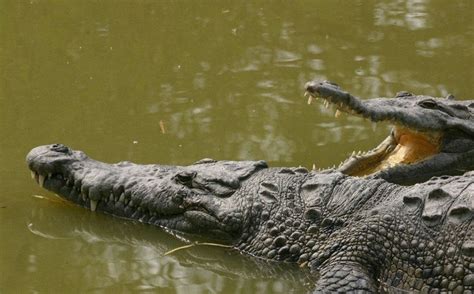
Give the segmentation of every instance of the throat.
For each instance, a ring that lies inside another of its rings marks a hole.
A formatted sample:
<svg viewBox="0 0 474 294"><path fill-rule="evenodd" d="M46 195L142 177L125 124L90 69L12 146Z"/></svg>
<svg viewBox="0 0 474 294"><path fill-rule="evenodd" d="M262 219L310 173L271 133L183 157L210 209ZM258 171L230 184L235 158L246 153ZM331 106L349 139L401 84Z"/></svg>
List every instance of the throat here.
<svg viewBox="0 0 474 294"><path fill-rule="evenodd" d="M388 167L400 164L409 164L418 162L439 152L439 145L426 137L427 136L410 133L406 134L402 134L399 138L399 143L392 153L391 155L382 163Z"/></svg>
<svg viewBox="0 0 474 294"><path fill-rule="evenodd" d="M440 152L440 147L441 135L437 133L425 133L413 131L409 129L401 127L395 127L392 135L390 136L376 148L359 157L350 158L339 170L348 175L361 177L365 176L400 165L404 164L408 165L417 163Z"/></svg>

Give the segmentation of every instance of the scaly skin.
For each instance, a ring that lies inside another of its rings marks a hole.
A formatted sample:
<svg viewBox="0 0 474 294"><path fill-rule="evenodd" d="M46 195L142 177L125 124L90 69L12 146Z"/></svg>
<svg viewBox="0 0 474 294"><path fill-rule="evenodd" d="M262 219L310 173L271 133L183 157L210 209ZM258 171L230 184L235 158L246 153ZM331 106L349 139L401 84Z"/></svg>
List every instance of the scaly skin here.
<svg viewBox="0 0 474 294"><path fill-rule="evenodd" d="M140 165L129 163L108 164L92 160L83 153L59 144L36 147L27 155L27 164L40 184L68 200L88 208L181 232L197 235L229 244L250 255L277 261L296 262L303 266L309 266L314 274L315 292L342 291L359 291L375 292L395 288L426 292L452 291L456 293L468 293L474 291L474 237L473 232L474 198L474 172L468 172L461 176L434 178L426 182L406 187L393 184L381 179L365 179L347 176L337 171L309 172L302 168L270 168L262 161L246 161L240 162L204 160L189 166Z"/></svg>

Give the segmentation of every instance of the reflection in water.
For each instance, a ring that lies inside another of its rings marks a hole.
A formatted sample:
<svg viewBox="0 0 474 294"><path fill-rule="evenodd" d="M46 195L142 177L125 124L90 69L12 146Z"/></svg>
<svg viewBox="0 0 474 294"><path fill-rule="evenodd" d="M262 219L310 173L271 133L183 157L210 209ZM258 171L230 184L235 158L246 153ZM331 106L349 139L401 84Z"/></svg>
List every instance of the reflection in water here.
<svg viewBox="0 0 474 294"><path fill-rule="evenodd" d="M427 4L430 0L400 0L396 1L380 1L376 3L376 8L374 9L375 25L382 26L386 25L393 26L405 27L411 30L424 29L429 27L428 21Z"/></svg>
<svg viewBox="0 0 474 294"><path fill-rule="evenodd" d="M75 285L77 291L86 290L138 290L167 289L181 293L188 293L191 288L193 293L227 293L237 285L241 289L234 293L299 293L307 290L311 283L305 271L289 265L269 263L242 256L237 251L202 246L180 251L164 257L164 253L183 244L174 237L154 227L102 215L94 215L77 207L66 213L64 205L48 206L52 203L38 203L42 205L33 209L28 227L30 232L43 238L62 240L63 247L67 247L67 251L55 252L57 258L64 258L67 273L74 268L74 281L88 281L88 284ZM46 270L47 261L42 259L44 255L28 254L27 269L34 276ZM31 251L37 251L33 244ZM54 224L62 224L58 228Z"/></svg>

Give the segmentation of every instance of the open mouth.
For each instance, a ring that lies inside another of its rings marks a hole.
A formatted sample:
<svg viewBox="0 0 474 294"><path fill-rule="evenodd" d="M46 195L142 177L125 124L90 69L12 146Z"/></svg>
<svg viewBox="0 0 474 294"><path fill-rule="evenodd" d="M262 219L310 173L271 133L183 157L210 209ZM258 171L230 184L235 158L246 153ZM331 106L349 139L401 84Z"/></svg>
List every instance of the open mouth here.
<svg viewBox="0 0 474 294"><path fill-rule="evenodd" d="M436 154L440 153L442 146L443 132L437 130L419 129L400 120L394 114L384 115L383 111L378 112L373 108L369 109L363 105L364 102L340 90L337 85L327 82L318 83L311 82L306 85L306 92L305 94L308 98L308 104L311 104L314 100L323 102L326 107L332 106L336 108L335 113L335 118L339 117L342 113L346 113L368 119L374 123L385 122L389 122L393 127L391 132L386 139L381 142L378 146L371 150L364 152L354 153L338 167L338 170L345 174L353 176L366 176L401 165L411 165L419 163Z"/></svg>

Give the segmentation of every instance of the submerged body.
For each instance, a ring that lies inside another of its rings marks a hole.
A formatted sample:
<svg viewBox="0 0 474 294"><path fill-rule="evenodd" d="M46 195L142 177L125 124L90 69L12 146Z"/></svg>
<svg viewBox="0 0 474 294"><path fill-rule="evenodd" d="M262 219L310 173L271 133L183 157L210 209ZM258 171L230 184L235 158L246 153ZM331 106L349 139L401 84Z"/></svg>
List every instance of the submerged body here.
<svg viewBox="0 0 474 294"><path fill-rule="evenodd" d="M27 156L27 162L33 176L40 185L66 199L89 209L135 220L175 231L219 241L252 256L269 260L297 263L302 267L309 267L314 275L315 292L358 291L376 292L401 289L435 293L442 291L457 293L474 293L474 103L470 101L457 102L452 100L402 94L395 98L362 101L330 83L309 82L305 88L312 97L318 96L336 105L338 109L378 121L389 120L396 125L391 134L376 148L361 155L353 155L336 170L308 171L303 168L269 168L264 161L219 161L205 159L188 166L142 165L125 162L110 164L93 160L83 153L59 144L36 147Z"/></svg>

